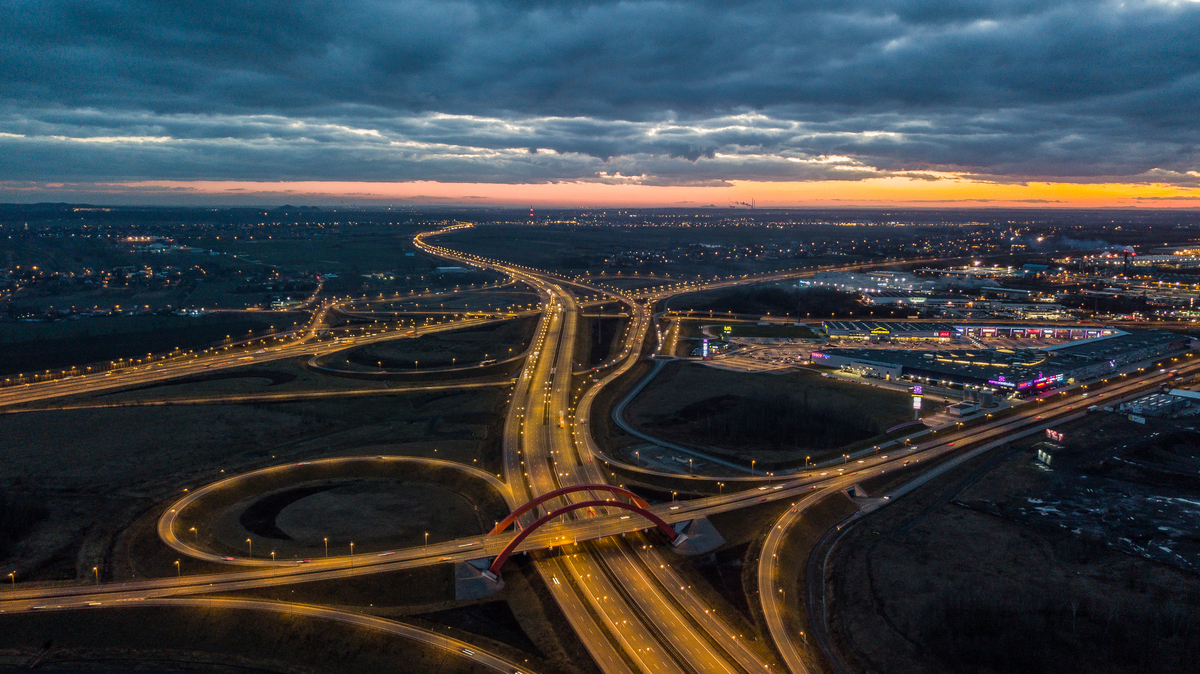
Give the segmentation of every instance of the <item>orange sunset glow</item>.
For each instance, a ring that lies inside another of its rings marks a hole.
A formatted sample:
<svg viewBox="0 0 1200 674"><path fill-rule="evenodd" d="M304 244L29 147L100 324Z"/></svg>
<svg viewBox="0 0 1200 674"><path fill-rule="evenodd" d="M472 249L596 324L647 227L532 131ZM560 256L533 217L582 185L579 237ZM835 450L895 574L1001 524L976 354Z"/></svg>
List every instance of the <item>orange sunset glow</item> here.
<svg viewBox="0 0 1200 674"><path fill-rule="evenodd" d="M1162 184L1034 182L1024 183L1000 183L975 180L965 176L950 176L933 181L895 177L850 181L773 182L731 181L729 186L662 186L576 182L530 184L452 183L421 181L397 183L320 181L280 182L192 181L186 182L153 181L96 187L98 192L136 188L139 192L184 191L219 201L222 196L242 198L255 195L272 202L282 198L302 198L318 202L378 203L392 201L421 204L441 204L570 207L649 207L726 206L730 203L755 200L758 207L877 207L887 205L933 208L967 206L996 207L1133 208L1200 208L1200 188Z"/></svg>

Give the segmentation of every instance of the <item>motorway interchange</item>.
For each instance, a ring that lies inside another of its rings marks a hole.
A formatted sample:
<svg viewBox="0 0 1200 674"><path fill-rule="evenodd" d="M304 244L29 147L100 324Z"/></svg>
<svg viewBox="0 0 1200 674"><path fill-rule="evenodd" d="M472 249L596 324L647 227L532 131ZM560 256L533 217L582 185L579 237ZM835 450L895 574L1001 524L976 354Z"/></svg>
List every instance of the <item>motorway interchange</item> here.
<svg viewBox="0 0 1200 674"><path fill-rule="evenodd" d="M1114 404L1162 383L1167 375L1152 370L1119 379L1083 399L1077 395L1057 395L1020 407L1007 416L939 434L917 445L859 458L851 469L802 472L768 482L764 475L736 479L745 489L704 498L652 505L647 510L668 523L681 523L718 513L780 501L791 504L767 535L757 571L761 608L772 642L768 645L751 643L689 587L661 552L669 543L642 516L617 507L574 510L528 534L518 551L558 549L557 554L532 554L533 565L599 668L606 672L810 672L819 654L807 639L786 629L787 602L801 601L780 591L785 579L775 562L789 530L815 503L874 475L912 465L931 467L890 492L861 500L861 515L888 503L951 468L1010 440L1086 414L1085 405ZM658 328L652 310L657 301L681 292L797 277L812 270L657 288L636 294L595 287L504 262L462 254L442 244L458 226L416 236L415 244L428 254L500 273L535 289L543 298L540 322L513 390L503 430L503 473L498 477L461 467L492 483L513 510L538 497L567 487L607 484L609 458L598 448L589 424L597 394L645 357L648 337ZM513 531L364 556L315 559L306 563L220 556L187 543L177 526L178 515L217 484L194 491L170 507L159 521L159 535L167 545L190 557L228 565L230 572L94 585L9 589L0 594L0 611L95 609L129 604L198 605L281 612L357 624L450 650L497 671L524 671L523 666L473 645L409 625L337 609L276 602L207 598L212 593L372 574L413 567L495 557L513 538ZM315 325L334 305L330 301L314 312L314 322L293 340L274 344L239 358L218 354L154 363L113 376L91 375L0 390L0 406L67 396L296 356L314 357L347 348L344 341L317 340ZM578 396L573 392L574 347L580 307L572 288L625 304L630 320L616 357L598 367ZM356 345L411 335L417 329L381 330L355 337ZM418 329L421 333L462 328L493 318L473 317ZM556 506L593 500L596 496L582 490L561 497ZM524 527L555 507L534 508L519 520ZM832 647L817 628L814 641L827 655ZM403 457L371 457L339 460L404 461ZM1199 371L1200 365L1180 365L1180 375Z"/></svg>

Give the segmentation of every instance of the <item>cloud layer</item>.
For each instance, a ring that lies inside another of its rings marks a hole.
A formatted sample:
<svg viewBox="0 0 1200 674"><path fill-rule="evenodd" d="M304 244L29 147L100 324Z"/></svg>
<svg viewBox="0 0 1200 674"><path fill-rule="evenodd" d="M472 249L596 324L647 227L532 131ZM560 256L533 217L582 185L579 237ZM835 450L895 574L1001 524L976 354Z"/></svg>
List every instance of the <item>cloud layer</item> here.
<svg viewBox="0 0 1200 674"><path fill-rule="evenodd" d="M1157 182L1200 185L1200 126L1193 121L1200 96L1200 2L1160 0L1062 2L1041 0L637 1L308 1L173 3L121 0L100 3L0 0L0 102L0 181L239 180L313 180L537 183L559 181L636 182L644 184L719 185L735 180L849 180L897 175L923 180L958 172L1005 183L1032 180Z"/></svg>

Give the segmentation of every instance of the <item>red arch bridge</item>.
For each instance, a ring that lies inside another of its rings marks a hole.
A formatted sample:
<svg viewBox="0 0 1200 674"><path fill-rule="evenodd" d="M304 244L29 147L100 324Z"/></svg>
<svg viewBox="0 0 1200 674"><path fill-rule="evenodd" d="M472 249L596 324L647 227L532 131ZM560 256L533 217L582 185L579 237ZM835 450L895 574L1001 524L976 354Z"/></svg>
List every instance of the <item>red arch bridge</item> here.
<svg viewBox="0 0 1200 674"><path fill-rule="evenodd" d="M610 485L593 484L566 487L546 493L533 499L513 512L497 524L489 535L494 535L502 532L511 524L516 523L519 530L488 567L487 573L495 579L504 563L526 537L543 525L562 515L579 509L602 507L613 507L623 509L640 515L655 525L666 534L673 545L677 545L688 537L677 532L662 519L647 509L650 504L628 490ZM630 499L633 503L615 500L590 500L569 504L549 511L526 527L522 529L518 518L528 512L549 501L567 494L579 492L607 492Z"/></svg>

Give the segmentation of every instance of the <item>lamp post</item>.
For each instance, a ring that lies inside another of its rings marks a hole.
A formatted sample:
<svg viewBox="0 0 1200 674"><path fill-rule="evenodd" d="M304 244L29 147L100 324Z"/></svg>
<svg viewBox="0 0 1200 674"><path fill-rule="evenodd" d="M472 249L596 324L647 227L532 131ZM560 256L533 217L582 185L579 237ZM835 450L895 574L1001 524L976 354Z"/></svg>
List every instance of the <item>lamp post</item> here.
<svg viewBox="0 0 1200 674"><path fill-rule="evenodd" d="M99 583L98 566L93 567L93 569L95 576L95 580L98 585Z"/></svg>
<svg viewBox="0 0 1200 674"><path fill-rule="evenodd" d="M351 541L349 545L350 549L351 566L353 566L353 559L354 551L353 553L354 543L352 542Z"/></svg>
<svg viewBox="0 0 1200 674"><path fill-rule="evenodd" d="M248 542L249 557L252 558L252 539L248 538L246 540L247 544Z"/></svg>
<svg viewBox="0 0 1200 674"><path fill-rule="evenodd" d="M175 566L177 571L177 577L181 577L181 569L180 560L176 559L174 563Z"/></svg>
<svg viewBox="0 0 1200 674"><path fill-rule="evenodd" d="M424 537L425 537L425 541L424 543L426 547L428 546L429 532L425 532Z"/></svg>
<svg viewBox="0 0 1200 674"><path fill-rule="evenodd" d="M756 460L752 460L752 475L756 474L755 473L755 468Z"/></svg>
<svg viewBox="0 0 1200 674"><path fill-rule="evenodd" d="M328 558L328 539L326 536L324 539L325 557Z"/></svg>

